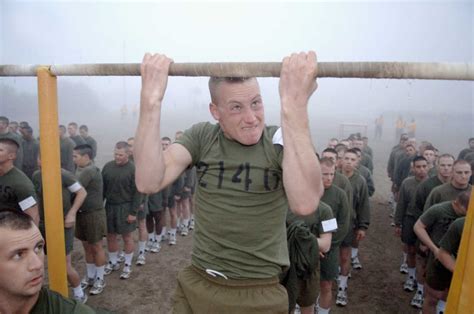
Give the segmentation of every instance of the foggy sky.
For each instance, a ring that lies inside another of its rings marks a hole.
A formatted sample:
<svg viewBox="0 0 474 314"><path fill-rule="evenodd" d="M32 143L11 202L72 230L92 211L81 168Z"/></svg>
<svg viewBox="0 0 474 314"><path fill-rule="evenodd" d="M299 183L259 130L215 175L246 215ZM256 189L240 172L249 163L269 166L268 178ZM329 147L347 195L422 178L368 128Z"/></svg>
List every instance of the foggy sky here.
<svg viewBox="0 0 474 314"><path fill-rule="evenodd" d="M381 1L332 3L316 2L310 3L260 2L256 4L248 2L147 3L105 2L27 2L0 0L0 64L46 64L140 62L145 52L162 52L179 62L255 61L279 61L292 52L316 50L319 61L404 61L427 62L473 62L474 40L474 6L472 1L437 1L407 2ZM474 135L473 82L339 79L320 79L318 90L311 100L310 113L318 125L318 119L333 117L341 121L372 124L376 116L384 112L389 118L401 113L407 118L423 119L423 115L437 116L452 115L456 117L463 144L466 137ZM57 85L85 86L94 96L90 102L97 106L96 101L105 114L117 114L122 105L138 105L140 82L139 77L86 77L76 78L60 77ZM172 122L177 111L187 123L210 119L207 109L209 98L205 78L171 78L165 98L165 117ZM270 122L279 123L278 79L263 79L261 83L267 117ZM32 78L0 78L0 85L13 87L18 94L29 93L36 98L36 81ZM65 120L78 115L67 114L69 108L80 106L84 99L59 92L61 110ZM1 101L6 97L0 93L0 114L9 115Z"/></svg>

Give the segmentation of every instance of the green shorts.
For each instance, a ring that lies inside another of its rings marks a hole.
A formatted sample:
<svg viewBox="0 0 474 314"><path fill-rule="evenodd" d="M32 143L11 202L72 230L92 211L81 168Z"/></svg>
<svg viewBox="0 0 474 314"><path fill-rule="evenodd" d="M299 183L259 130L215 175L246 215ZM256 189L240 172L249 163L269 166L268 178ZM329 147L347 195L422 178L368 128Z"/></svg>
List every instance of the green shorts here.
<svg viewBox="0 0 474 314"><path fill-rule="evenodd" d="M307 307L315 303L315 302L320 290L320 277L319 279L320 270L319 263L310 278L306 280L297 279L297 284L299 288L299 293L296 299L296 303L302 307Z"/></svg>
<svg viewBox="0 0 474 314"><path fill-rule="evenodd" d="M106 204L107 228L107 233L112 234L118 234L122 235L133 232L136 229L137 225L136 221L132 223L127 222L128 215L132 212L132 204L130 201L129 203L117 204Z"/></svg>
<svg viewBox="0 0 474 314"><path fill-rule="evenodd" d="M104 209L100 209L95 211L87 212L78 212L76 216L76 221L75 236L80 240L86 242L90 244L95 244L102 240L102 238L106 235L107 231L106 226L106 215Z"/></svg>
<svg viewBox="0 0 474 314"><path fill-rule="evenodd" d="M413 229L417 219L415 217L408 215L407 215L403 217L401 239L404 244L411 245L415 245L418 238L417 237Z"/></svg>
<svg viewBox="0 0 474 314"><path fill-rule="evenodd" d="M452 277L452 273L447 269L437 260L433 256L431 253L427 263L426 272L426 277L425 275L426 283L433 289L439 291L444 291L449 289L451 283Z"/></svg>
<svg viewBox="0 0 474 314"><path fill-rule="evenodd" d="M260 279L243 279L237 280L218 277L213 277L204 271L192 266L188 266L178 273L178 283L173 300L173 313L180 314L192 313L197 314L217 313L234 314L246 313L265 314L284 314L288 313L288 298L286 290L279 282L278 278Z"/></svg>
<svg viewBox="0 0 474 314"><path fill-rule="evenodd" d="M73 227L71 228L64 228L64 232L65 248L66 255L68 255L73 251L74 233L74 229ZM45 225L41 222L39 228L42 235L45 240L44 252L47 254L46 235Z"/></svg>
<svg viewBox="0 0 474 314"><path fill-rule="evenodd" d="M339 271L339 246L333 247L326 253L324 258L320 258L320 281L331 281L336 279L338 275Z"/></svg>
<svg viewBox="0 0 474 314"><path fill-rule="evenodd" d="M349 229L346 236L341 243L341 247L351 247L354 239L354 231L355 231L354 227L350 228Z"/></svg>

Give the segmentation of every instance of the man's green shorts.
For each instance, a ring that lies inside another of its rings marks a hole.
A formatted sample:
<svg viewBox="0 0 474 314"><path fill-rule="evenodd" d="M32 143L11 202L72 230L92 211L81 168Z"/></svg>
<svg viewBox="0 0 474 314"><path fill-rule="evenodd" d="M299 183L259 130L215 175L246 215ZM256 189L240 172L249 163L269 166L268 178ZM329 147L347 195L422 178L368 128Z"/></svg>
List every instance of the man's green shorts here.
<svg viewBox="0 0 474 314"><path fill-rule="evenodd" d="M339 269L338 271L339 263L339 246L333 247L326 253L324 258L320 258L320 281L331 281L336 279L338 275Z"/></svg>
<svg viewBox="0 0 474 314"><path fill-rule="evenodd" d="M203 271L193 266L189 266L178 273L178 283L173 300L173 313L180 314L186 314L190 313L199 314L215 313L234 314L246 313L251 314L284 314L288 313L288 298L286 290L279 282L278 278L260 279L226 279L219 276L214 277Z"/></svg>
<svg viewBox="0 0 474 314"><path fill-rule="evenodd" d="M351 228L349 228L349 230L346 235L346 236L343 240L341 244L341 247L348 247L352 246L352 243L354 239L354 235L355 229Z"/></svg>
<svg viewBox="0 0 474 314"><path fill-rule="evenodd" d="M128 203L116 204L106 204L107 228L107 233L114 234L121 234L121 235L133 232L136 228L136 221L128 223L127 219L130 214L132 214L132 202L126 202Z"/></svg>
<svg viewBox="0 0 474 314"><path fill-rule="evenodd" d="M76 223L75 234L78 239L82 241L88 242L90 244L95 244L102 240L102 238L106 235L107 231L106 226L106 215L104 209L98 209L98 210L87 212L78 212L76 216Z"/></svg>
<svg viewBox="0 0 474 314"><path fill-rule="evenodd" d="M434 258L433 254L430 254L427 265L426 270L426 283L433 289L439 291L444 291L449 289L451 283L452 277L452 273L443 266L439 261Z"/></svg>

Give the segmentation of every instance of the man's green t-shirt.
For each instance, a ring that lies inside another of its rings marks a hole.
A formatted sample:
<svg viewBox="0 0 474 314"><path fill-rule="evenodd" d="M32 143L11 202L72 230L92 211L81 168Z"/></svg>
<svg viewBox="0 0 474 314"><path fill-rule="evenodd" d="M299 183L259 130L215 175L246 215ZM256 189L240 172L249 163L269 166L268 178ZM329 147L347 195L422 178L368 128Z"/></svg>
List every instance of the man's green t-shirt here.
<svg viewBox="0 0 474 314"><path fill-rule="evenodd" d="M35 192L33 184L29 178L21 171L18 168L14 167L1 177L0 175L0 209L15 209L23 211L37 204L37 196Z"/></svg>
<svg viewBox="0 0 474 314"><path fill-rule="evenodd" d="M469 184L466 188L462 189L455 188L452 184L448 182L437 187L432 190L427 199L424 208L426 210L434 205L442 202L449 201L456 199L457 195L465 191L471 191L471 185Z"/></svg>
<svg viewBox="0 0 474 314"><path fill-rule="evenodd" d="M103 209L103 181L101 173L99 168L92 163L91 163L85 167L76 169L76 175L81 185L86 189L87 195L85 200L80 208L79 212L89 212L97 210Z"/></svg>
<svg viewBox="0 0 474 314"><path fill-rule="evenodd" d="M464 226L466 217L457 218L454 222L452 222L447 232L441 239L439 243L439 247L445 250L449 253L455 257L457 257L458 251L460 244Z"/></svg>
<svg viewBox="0 0 474 314"><path fill-rule="evenodd" d="M353 207L355 215L355 228L360 229L368 229L370 222L370 208L368 190L366 182L364 178L359 174L356 169L353 174L350 178L348 178L350 182L353 189Z"/></svg>
<svg viewBox="0 0 474 314"><path fill-rule="evenodd" d="M66 298L60 294L56 292L43 287L40 291L39 297L36 303L30 312L30 314L54 314L58 313L85 314L93 314L97 312L86 305L71 299Z"/></svg>
<svg viewBox="0 0 474 314"><path fill-rule="evenodd" d="M426 226L426 230L434 244L439 247L439 242L446 232L453 221L460 217L455 211L452 205L452 201L447 201L435 205L426 210L419 218L422 223Z"/></svg>
<svg viewBox="0 0 474 314"><path fill-rule="evenodd" d="M423 213L416 209L415 200L416 192L415 194L417 188L421 182L417 180L414 176L410 176L403 181L401 187L400 186L399 198L396 209L395 217L394 221L397 226L401 226L403 222L403 218L407 215L415 217L417 219Z"/></svg>
<svg viewBox="0 0 474 314"><path fill-rule="evenodd" d="M340 244L346 236L350 228L352 229L352 219L354 218L352 215L352 209L349 204L346 194L343 190L333 184L329 188L325 189L324 193L321 200L329 206L332 210L333 214L336 219L338 228L336 233L332 237L332 242L331 246L336 247L340 245Z"/></svg>
<svg viewBox="0 0 474 314"><path fill-rule="evenodd" d="M334 177L333 184L343 190L346 194L349 205L352 209L353 205L352 203L353 201L353 192L351 184L348 178L345 176L339 171L335 171L335 175Z"/></svg>
<svg viewBox="0 0 474 314"><path fill-rule="evenodd" d="M231 278L267 278L279 275L283 267L289 265L285 223L288 204L282 181L282 166L283 150L281 146L273 143L273 136L278 127L265 127L261 138L257 144L248 146L226 138L218 124L199 123L187 130L177 143L183 145L189 152L197 171L197 181L194 241L192 264L201 269L211 269L222 273Z"/></svg>
<svg viewBox="0 0 474 314"><path fill-rule="evenodd" d="M61 168L62 197L63 211L63 215L66 216L69 211L71 207L71 198L72 194L80 190L82 187L75 176L70 172ZM44 223L44 211L43 200L42 181L41 170L37 170L33 175L32 179L39 202L40 221Z"/></svg>

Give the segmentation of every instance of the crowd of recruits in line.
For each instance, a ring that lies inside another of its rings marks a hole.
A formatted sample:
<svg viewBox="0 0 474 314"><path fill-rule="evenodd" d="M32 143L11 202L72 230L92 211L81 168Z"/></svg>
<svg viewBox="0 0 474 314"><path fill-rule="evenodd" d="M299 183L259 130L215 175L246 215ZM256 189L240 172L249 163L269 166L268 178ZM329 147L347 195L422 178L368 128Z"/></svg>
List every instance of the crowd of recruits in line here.
<svg viewBox="0 0 474 314"><path fill-rule="evenodd" d="M115 144L114 160L107 163L101 171L94 164L97 145L89 145L81 135L76 135L77 123L69 123L69 137L65 137L65 128L60 126L61 143L61 171L67 269L67 278L73 289L73 298L83 303L87 302L87 296L84 292L84 288L91 287L90 294L100 294L105 287L104 276L120 268L119 263L125 262L120 278L126 279L130 278L133 255L135 246L132 234L138 227L138 250L137 265L145 265L145 251L156 253L160 251L160 241L167 239L170 245L176 245L176 231L185 237L194 227L194 219L191 212L195 181L195 169L189 169L168 188L154 195L143 195L138 192L135 185L133 157L133 138ZM45 237L45 227L42 195L41 164L39 156L39 146L35 145L35 152L37 169L29 176L13 165L19 156L24 157L22 163L32 156L25 154L23 142L18 138L25 133L32 135L31 127L25 124L20 128L22 135L16 133L15 122L10 129L7 117L0 117L0 128L6 126L7 131L0 134L0 150L6 153L2 164L7 171L0 173L0 184L2 188L0 209L14 208L22 210L31 216ZM87 274L82 281L79 275L71 263L74 235L82 241L85 251ZM102 245L102 239L106 234L108 253L108 263ZM170 213L170 228L166 233L166 208ZM170 145L171 139L165 136L162 140L163 149ZM75 170L71 171L66 170L69 158L73 160ZM118 234L122 236L124 248L119 254ZM73 150L65 149L71 141L75 143ZM182 136L182 132L178 131L176 137ZM71 156L64 156L66 152L71 152Z"/></svg>
<svg viewBox="0 0 474 314"><path fill-rule="evenodd" d="M354 269L362 269L358 256L358 242L364 238L369 222L368 196L373 194L374 188L371 176L372 160L372 151L367 144L367 139L355 135L338 143L336 139L331 139L328 144L328 148L323 151L321 162L323 181L326 192L322 200L332 207L332 213L324 210L322 204L319 212L321 227L317 233L321 257L321 278L318 311L322 313L328 312L331 304L331 289L334 269L337 268L337 249L340 245L340 269L338 293L335 303L343 306L347 304L347 281L351 264ZM109 193L107 222L117 229L117 233L108 233L107 238L109 246L109 262L105 265L105 252L101 252L96 242L83 240L86 256L88 275L82 283L81 289L73 283L81 280L70 263L70 254L68 254L68 278L74 288L75 298L86 301L85 294L79 293L88 285L92 285L91 294L100 294L105 286L103 275L117 269L119 260L116 234L122 234L125 248L125 266L120 278L128 279L131 271L130 267L134 249L131 234L135 229L135 219L129 216L130 210L121 208L122 203L131 203L133 212L138 219L139 237L139 257L136 264L145 264L144 253L147 249L153 252L159 252L159 242L166 234L163 227L162 209L170 206L167 202L179 201L183 196L176 194L170 198L169 189L148 197L148 201L138 201L139 196L133 195L131 201L115 203L114 192L122 196L130 191L122 190L118 191L114 189ZM70 206L65 206L65 227L74 225L74 212L81 214L80 205L87 197L84 188L72 177L67 180L67 172L62 170L64 191L77 194ZM392 180L401 180L397 177L407 164L406 159L413 157L413 141L402 135L401 147L395 147L390 159L389 166L394 162L393 174L388 170ZM126 142L116 143L115 160L107 164L102 171L103 180L108 182L107 175L113 177L117 166L134 165L127 160L132 157L133 137ZM77 166L76 173L80 177L85 168L96 168L92 162L97 150L86 144L80 144L73 150L74 162ZM408 163L408 174L411 168L417 179L417 165L426 161L426 169L431 169L436 151L424 142L423 155L428 158L418 157ZM174 214L171 210L171 229L169 233L169 244L175 244L177 224L182 226L182 235L187 234L187 228L192 227L192 221L184 209L183 224L178 224ZM452 202L452 207L462 213L462 208L467 209L466 199L460 199ZM337 221L337 230L332 239L323 234L335 232L336 229L327 223L334 217ZM349 215L344 215L344 210L334 210L345 206L344 198L352 209ZM41 196L41 181L37 171L35 183L36 190ZM345 189L345 193L337 193L335 198L330 188L336 189L335 184ZM474 150L474 139L470 139L472 146L461 153L463 158ZM297 302L306 310L303 289ZM169 188L174 191L183 185L181 178ZM162 138L163 150L171 143L170 138ZM403 146L407 154L392 155ZM429 170L437 178L442 171ZM68 129L77 129L77 124L71 123ZM438 166L442 164L443 155L438 158ZM409 278L413 279L413 271L409 268ZM133 171L128 171L129 179L133 178ZM188 185L185 192L190 193L192 188ZM352 225L355 233L347 232ZM397 208L402 209L403 202L399 202ZM125 233L120 233L125 221ZM146 243L147 230L144 226L148 226L148 243ZM170 208L192 207L180 205ZM403 225L396 218L397 227ZM75 136L73 132L69 131L72 140ZM456 162L461 165L470 165L463 162ZM397 185L394 181L394 191L397 191ZM151 210L147 204L154 203ZM192 201L192 197L183 198ZM121 180L120 174L116 179ZM397 218L400 215L397 209ZM401 270L407 267L402 265ZM105 191L107 185L104 181ZM176 136L181 136L179 131ZM185 177L193 177L189 174ZM111 221L115 218L115 224Z"/></svg>
<svg viewBox="0 0 474 314"><path fill-rule="evenodd" d="M474 138L468 139L469 147L460 152L457 159L451 154L439 154L437 149L429 142L422 142L417 152L416 140L403 133L398 144L393 148L389 158L387 170L392 183L392 195L389 201L393 209L392 216L394 220L392 224L395 228L395 234L400 237L403 244L403 259L400 268L400 272L408 275L403 285L404 290L410 292L416 291L411 301L411 305L419 309L423 309L423 313L443 313L452 275L454 260L458 248L468 204L473 181L474 157Z"/></svg>

